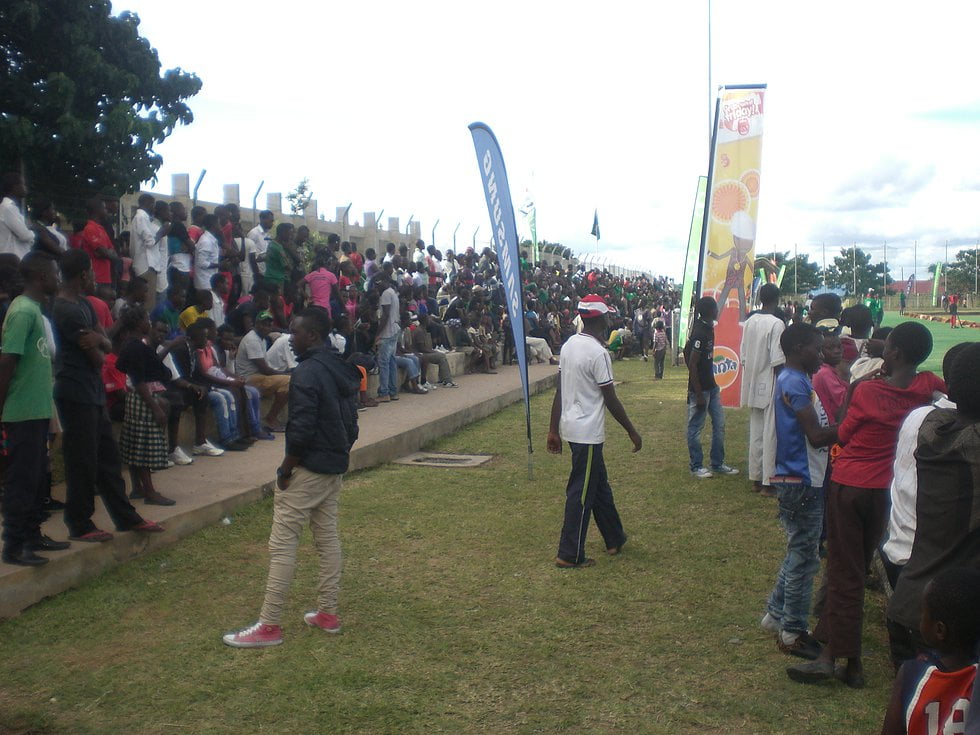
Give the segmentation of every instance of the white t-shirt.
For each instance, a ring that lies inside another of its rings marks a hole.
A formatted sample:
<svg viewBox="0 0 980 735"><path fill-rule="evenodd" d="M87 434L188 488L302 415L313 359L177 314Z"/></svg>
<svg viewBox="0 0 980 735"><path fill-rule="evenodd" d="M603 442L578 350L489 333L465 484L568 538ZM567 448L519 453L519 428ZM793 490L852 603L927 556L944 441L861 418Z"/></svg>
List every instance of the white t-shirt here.
<svg viewBox="0 0 980 735"><path fill-rule="evenodd" d="M245 258L241 267L243 269L248 268L248 274L251 275L251 267L249 255L253 253L258 257L264 255L267 251L269 242L272 238L271 231L268 232L262 229L261 225L257 225L247 234L247 241L245 245ZM258 261L257 265L260 274L264 275L266 271L266 265L265 261Z"/></svg>
<svg viewBox="0 0 980 735"><path fill-rule="evenodd" d="M260 372L252 360L257 359L266 359L267 353L264 339L252 329L241 340L235 362L235 372L239 377L246 379Z"/></svg>
<svg viewBox="0 0 980 735"><path fill-rule="evenodd" d="M215 326L218 327L222 326L225 322L225 304L220 294L217 293L212 290L212 296L213 304L210 310L211 317L215 322Z"/></svg>
<svg viewBox="0 0 980 735"><path fill-rule="evenodd" d="M906 417L899 431L893 468L893 477L890 489L891 506L887 530L887 539L882 548L884 555L894 564L903 565L909 561L917 525L916 507L918 478L916 460L914 454L917 447L919 430L925 418L936 408L955 408L956 404L943 397L929 405L915 409Z"/></svg>
<svg viewBox="0 0 980 735"><path fill-rule="evenodd" d="M285 371L294 369L298 363L291 344L291 334L284 333L279 336L268 350L266 354L266 359L270 367L279 371Z"/></svg>
<svg viewBox="0 0 980 735"><path fill-rule="evenodd" d="M785 328L784 322L772 314L758 313L753 315L745 322L740 351L743 370L741 389L741 406L748 406L754 408L766 408L772 403L775 380L773 368L786 363L780 344L780 338Z"/></svg>
<svg viewBox="0 0 980 735"><path fill-rule="evenodd" d="M22 259L30 252L35 240L34 234L28 227L16 203L10 197L4 197L0 203L0 253L11 253Z"/></svg>
<svg viewBox="0 0 980 735"><path fill-rule="evenodd" d="M612 364L608 350L600 341L585 333L572 336L564 345L560 353L561 413L559 428L561 437L568 442L587 444L600 444L604 442L605 408L601 387L613 383Z"/></svg>
<svg viewBox="0 0 980 735"><path fill-rule="evenodd" d="M383 306L390 306L387 322L381 326L379 337L384 339L396 336L400 333L399 312L399 298L393 287L387 287L381 295L379 306L383 315Z"/></svg>
<svg viewBox="0 0 980 735"><path fill-rule="evenodd" d="M199 239L195 249L194 262L194 288L201 290L209 290L211 286L211 277L217 273L220 259L220 246L217 239L209 232L205 231Z"/></svg>

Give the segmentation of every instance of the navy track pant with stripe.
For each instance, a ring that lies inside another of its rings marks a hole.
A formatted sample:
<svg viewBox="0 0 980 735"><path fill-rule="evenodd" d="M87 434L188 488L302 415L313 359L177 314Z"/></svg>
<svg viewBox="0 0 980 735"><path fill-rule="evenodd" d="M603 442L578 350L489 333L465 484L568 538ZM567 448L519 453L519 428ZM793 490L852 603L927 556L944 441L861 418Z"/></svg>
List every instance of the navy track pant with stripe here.
<svg viewBox="0 0 980 735"><path fill-rule="evenodd" d="M621 545L627 539L615 504L603 461L603 444L581 444L569 442L572 458L572 467L567 486L564 521L559 544L558 557L566 562L581 563L585 558L585 542L591 514L595 518L596 524L603 537L607 549Z"/></svg>

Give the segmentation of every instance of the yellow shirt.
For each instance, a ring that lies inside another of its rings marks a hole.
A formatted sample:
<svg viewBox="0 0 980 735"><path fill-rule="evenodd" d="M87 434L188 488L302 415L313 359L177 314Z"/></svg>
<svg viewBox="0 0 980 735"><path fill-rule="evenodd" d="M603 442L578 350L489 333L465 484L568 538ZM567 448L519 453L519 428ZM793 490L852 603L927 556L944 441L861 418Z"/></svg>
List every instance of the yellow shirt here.
<svg viewBox="0 0 980 735"><path fill-rule="evenodd" d="M192 305L180 313L179 320L181 328L185 331L198 320L205 317L210 318L210 311L208 310L200 311L196 305Z"/></svg>

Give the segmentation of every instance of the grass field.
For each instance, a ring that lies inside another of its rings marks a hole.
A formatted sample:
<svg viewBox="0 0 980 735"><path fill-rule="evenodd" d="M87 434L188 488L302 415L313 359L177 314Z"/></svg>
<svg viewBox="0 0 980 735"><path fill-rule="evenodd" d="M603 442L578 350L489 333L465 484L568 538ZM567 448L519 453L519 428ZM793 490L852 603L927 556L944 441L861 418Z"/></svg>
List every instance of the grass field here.
<svg viewBox="0 0 980 735"><path fill-rule="evenodd" d="M645 439L642 453L631 455L625 434L611 419L606 453L611 479L630 540L622 556L607 557L593 526L588 549L599 561L592 569L564 571L553 568L569 459L543 452L550 393L534 399L534 480L528 482L521 410L517 405L435 444L433 450L494 453L493 462L472 470L386 466L349 476L342 501L341 530L345 554L341 635L329 636L304 626L301 614L312 606L315 564L309 543L305 544L286 617L286 645L254 652L223 647L220 634L255 621L263 592L271 502L265 501L164 551L140 558L0 624L0 733L594 733L809 733L876 732L891 685L881 596L868 597L864 637L869 687L855 692L835 683L811 688L789 682L783 670L790 661L757 626L785 545L772 502L752 493L743 477L695 481L687 471L683 372L673 368L663 382L652 381L652 364L633 360L616 364L620 395ZM743 469L747 416L732 410L728 415L728 460Z"/></svg>
<svg viewBox="0 0 980 735"><path fill-rule="evenodd" d="M980 341L980 329L967 328L953 329L947 324L922 320L911 320L901 316L896 312L886 312L883 325L892 327L903 321L916 321L928 327L933 336L934 343L932 353L921 367L925 370L930 370L941 376L942 372L942 359L948 349L958 343L966 341L975 342Z"/></svg>

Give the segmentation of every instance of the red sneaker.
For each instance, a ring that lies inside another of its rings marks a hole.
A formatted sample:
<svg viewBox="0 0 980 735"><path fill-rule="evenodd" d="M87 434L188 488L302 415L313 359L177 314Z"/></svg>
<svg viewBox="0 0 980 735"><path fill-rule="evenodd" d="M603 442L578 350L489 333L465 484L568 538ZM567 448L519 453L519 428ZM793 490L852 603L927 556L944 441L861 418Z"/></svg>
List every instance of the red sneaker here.
<svg viewBox="0 0 980 735"><path fill-rule="evenodd" d="M281 625L269 625L258 622L251 626L235 633L228 633L223 636L223 642L227 645L240 648L248 648L267 647L279 645L283 642Z"/></svg>
<svg viewBox="0 0 980 735"><path fill-rule="evenodd" d="M341 629L340 621L338 616L317 611L313 611L305 614L304 619L308 625L319 628L329 633L338 633Z"/></svg>

